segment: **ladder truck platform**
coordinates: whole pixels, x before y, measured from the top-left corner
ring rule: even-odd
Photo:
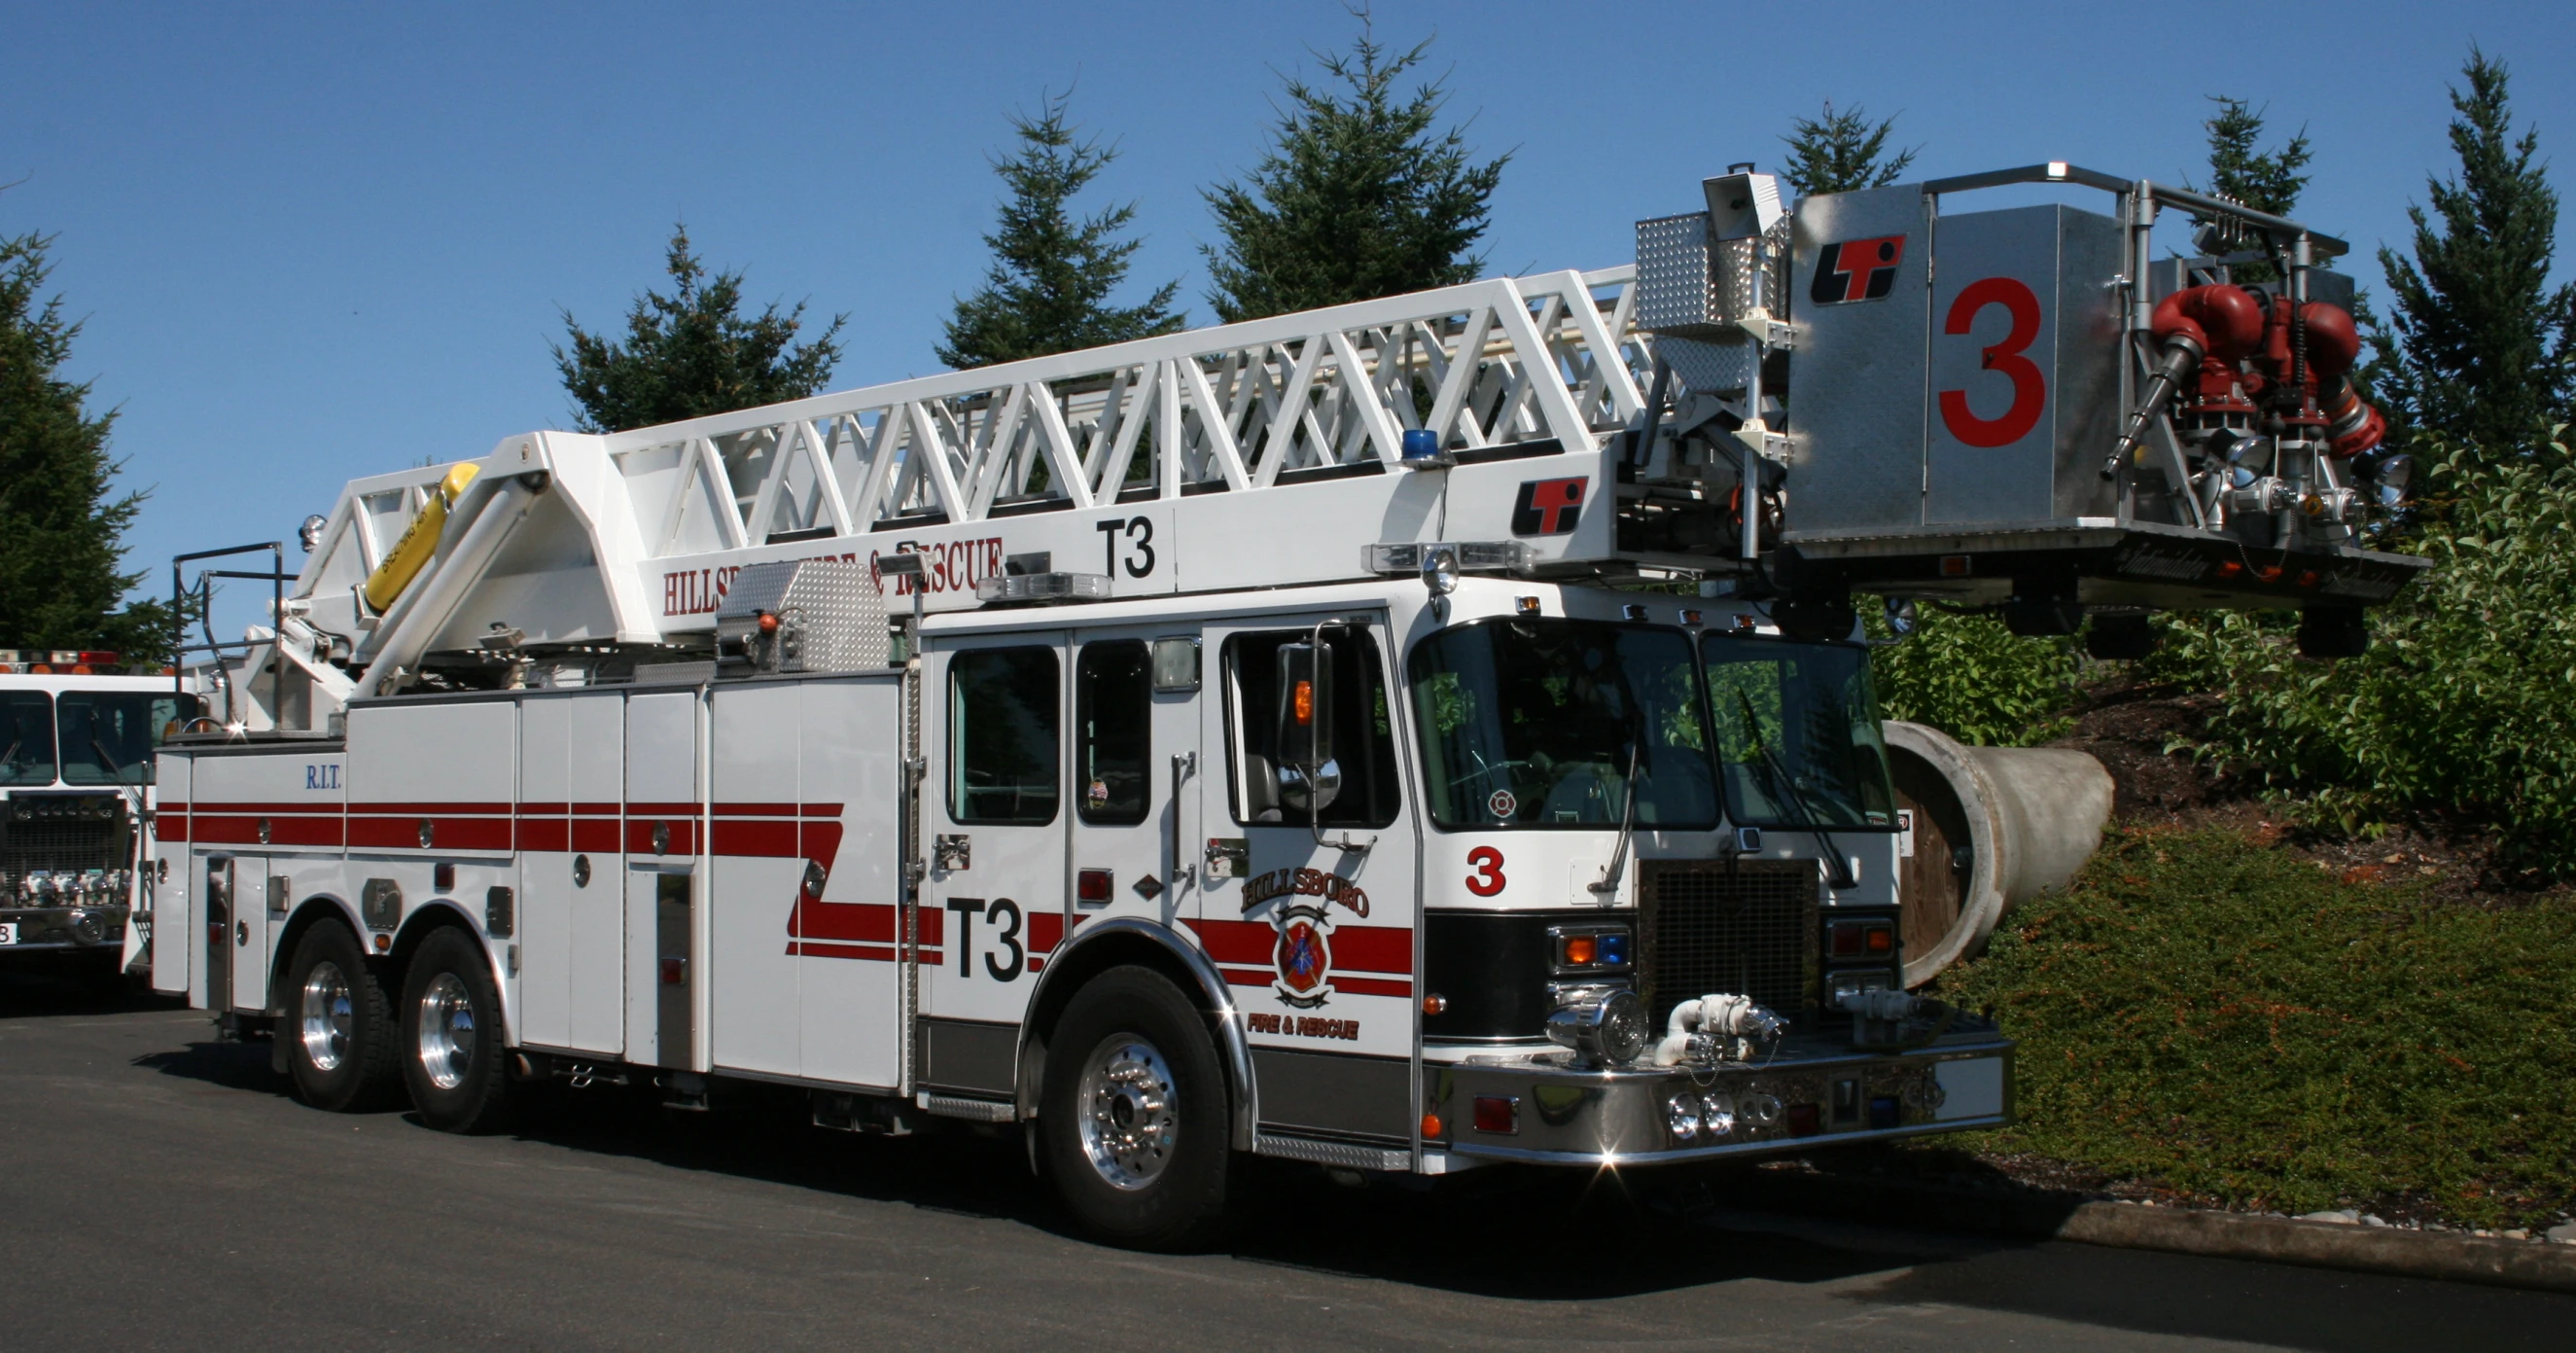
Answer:
[[[746,1081],[802,1086],[823,1126],[901,1134],[945,1118],[1014,1126],[1075,1215],[1108,1240],[1158,1249],[1200,1243],[1222,1219],[1227,1162],[1245,1152],[1364,1172],[1443,1175],[1501,1161],[1602,1169],[1745,1156],[2002,1125],[2012,1116],[2012,1041],[1989,1021],[1904,986],[1901,824],[1855,599],[1997,611],[2019,633],[2080,633],[2105,657],[2142,652],[2152,609],[2296,608],[2311,652],[2348,653],[2423,561],[2380,548],[2407,474],[2348,381],[2349,295],[2330,236],[2181,189],[2049,165],[1785,202],[1774,178],[1740,169],[1702,182],[1699,210],[1639,222],[1635,264],[1483,281],[621,432],[515,434],[478,460],[358,478],[304,530],[308,558],[246,650],[220,664],[221,719],[160,748],[157,915],[153,982],[272,1047],[308,1103],[343,1110],[408,1098],[435,1126],[490,1131],[523,1107],[530,1081],[646,1083],[691,1109]],[[1957,209],[1986,189],[2032,185],[2103,193],[2108,204]],[[2201,217],[2205,257],[2153,261],[2148,235],[2162,209]],[[2255,260],[2286,281],[2237,285]]]

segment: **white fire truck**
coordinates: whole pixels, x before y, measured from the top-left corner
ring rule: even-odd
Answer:
[[[167,735],[199,715],[199,702],[168,676],[125,670],[117,652],[0,649],[0,963],[64,969],[94,989],[115,992],[148,958],[155,860],[151,845],[156,750]]]
[[[610,435],[514,435],[480,461],[359,479],[318,519],[240,728],[163,749],[162,920],[155,983],[258,1033],[311,1104],[348,1110],[405,1095],[439,1128],[488,1130],[530,1078],[651,1083],[688,1106],[740,1079],[808,1088],[820,1124],[901,1133],[937,1117],[1016,1125],[1077,1216],[1122,1244],[1185,1245],[1216,1222],[1237,1153],[1434,1176],[1496,1161],[1620,1168],[1987,1127],[2009,1119],[2011,1045],[1991,1024],[1900,989],[1897,822],[1853,592],[2002,609],[2015,625],[2134,647],[2150,606],[2298,606],[2313,649],[2348,649],[2416,562],[2361,548],[2377,488],[2396,483],[2341,385],[2323,235],[2192,193],[2051,166],[1782,203],[1773,179],[1741,169],[1702,184],[1707,210],[1640,223],[1637,266],[1486,281]],[[2061,204],[1944,213],[1958,195],[2010,182],[2107,190],[2113,216]],[[2159,206],[2207,215],[2209,258],[2146,266]],[[2260,258],[2290,280],[2249,291],[2229,271]]]

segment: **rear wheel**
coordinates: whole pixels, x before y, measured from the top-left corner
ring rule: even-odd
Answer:
[[[1204,1245],[1220,1234],[1231,1163],[1224,1083],[1203,1015],[1171,982],[1151,970],[1133,966],[1111,969],[1088,983],[1069,1005],[1051,1040],[1038,1128],[1048,1171],[1064,1201],[1088,1229],[1116,1244],[1151,1250],[1178,1250]]]
[[[368,968],[356,939],[346,927],[328,920],[309,929],[299,942],[288,971],[287,1010],[273,1036],[286,1042],[288,1070],[300,1098],[314,1107],[337,1112],[365,1111],[387,1106],[392,1100],[397,1077],[393,1046],[395,1021],[383,991]]]
[[[442,1130],[468,1134],[494,1131],[506,1125],[512,1105],[500,999],[481,946],[459,929],[441,928],[425,941],[409,966],[402,1003],[401,1065],[411,1096],[425,1121]]]

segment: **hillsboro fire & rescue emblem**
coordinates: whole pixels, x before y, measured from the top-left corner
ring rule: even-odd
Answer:
[[[1277,934],[1273,953],[1277,974],[1273,987],[1288,1004],[1305,1010],[1320,1006],[1332,996],[1330,935],[1334,924],[1321,905],[1295,904],[1275,911],[1271,919]]]

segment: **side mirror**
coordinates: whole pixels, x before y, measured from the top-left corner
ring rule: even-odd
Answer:
[[[1331,729],[1333,650],[1329,644],[1309,642],[1282,645],[1277,651],[1278,699],[1276,746],[1280,795],[1284,804],[1311,814],[1319,812],[1336,798],[1342,777],[1333,756]]]

